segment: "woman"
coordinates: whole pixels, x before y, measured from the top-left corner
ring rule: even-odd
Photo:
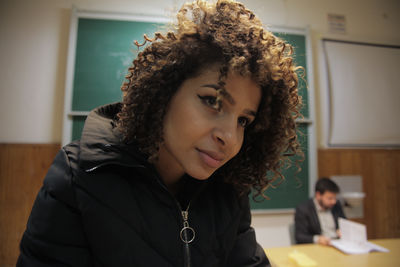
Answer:
[[[91,112],[86,121],[81,139],[64,147],[57,156],[47,175],[34,205],[21,244],[21,254],[16,266],[269,266],[268,259],[256,241],[254,231],[250,225],[251,217],[249,208],[248,193],[252,188],[261,195],[270,182],[265,173],[272,171],[277,177],[285,155],[299,153],[295,130],[295,119],[298,114],[297,78],[290,54],[290,46],[263,29],[260,21],[240,3],[227,0],[220,0],[215,5],[200,1],[184,5],[178,13],[177,29],[164,35],[157,33],[154,39],[144,38],[151,43],[135,59],[122,89],[124,93],[123,102],[101,107]]]

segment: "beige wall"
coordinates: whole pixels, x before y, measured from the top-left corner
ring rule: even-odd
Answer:
[[[0,75],[0,143],[60,143],[61,139],[67,50],[71,7],[88,10],[169,16],[183,1],[164,0],[150,1],[115,0],[3,0],[0,3],[0,60],[2,68]],[[309,26],[312,34],[315,87],[315,101],[318,143],[321,147],[324,142],[322,123],[323,106],[319,100],[324,97],[324,80],[320,79],[321,59],[319,41],[322,37],[400,45],[400,35],[397,30],[400,25],[400,1],[394,0],[249,0],[244,2],[247,7],[255,11],[266,25],[297,27],[303,28]],[[267,247],[289,244],[287,226],[292,222],[292,213],[276,215],[257,215],[253,216],[260,243]],[[327,13],[346,15],[347,33],[334,35],[328,33]]]

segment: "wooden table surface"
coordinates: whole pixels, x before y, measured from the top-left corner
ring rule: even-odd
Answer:
[[[295,245],[288,247],[270,248],[265,250],[268,257],[271,263],[272,267],[297,267],[294,263],[290,262],[288,257],[289,253],[295,251],[302,252],[315,261],[319,267],[373,267],[400,267],[400,238],[396,239],[382,239],[368,240],[371,242],[391,250],[387,253],[381,252],[373,252],[366,254],[348,255],[332,247],[323,246],[315,244],[309,244]]]

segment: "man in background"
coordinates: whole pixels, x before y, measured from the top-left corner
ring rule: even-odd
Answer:
[[[339,192],[339,188],[336,183],[328,178],[322,178],[317,181],[315,188],[315,196],[303,203],[297,206],[295,213],[295,238],[297,243],[315,243],[325,245],[329,245],[331,239],[340,238],[340,232],[338,228],[338,217],[346,218],[340,204],[337,200],[337,195]]]

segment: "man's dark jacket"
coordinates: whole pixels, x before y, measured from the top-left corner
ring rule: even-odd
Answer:
[[[296,207],[295,216],[295,238],[297,243],[313,243],[313,235],[321,235],[321,228],[315,205],[312,198],[301,204]],[[346,218],[344,214],[341,206],[338,200],[335,205],[331,210],[335,223],[337,230],[338,228],[338,217]]]
[[[117,104],[102,107],[92,112],[87,118],[80,143],[74,142],[61,149],[50,168],[35,202],[24,234],[20,245],[21,253],[16,267],[77,266],[146,266],[168,267],[189,266],[269,266],[268,260],[260,246],[256,243],[254,230],[250,225],[251,218],[247,196],[239,197],[231,186],[217,179],[211,178],[207,181],[201,181],[188,177],[184,178],[186,195],[172,196],[166,188],[154,168],[133,145],[123,145],[112,122],[121,106]],[[188,222],[195,231],[195,239],[188,245],[190,254],[181,239],[180,232],[183,227],[181,208],[186,209],[190,200]]]

